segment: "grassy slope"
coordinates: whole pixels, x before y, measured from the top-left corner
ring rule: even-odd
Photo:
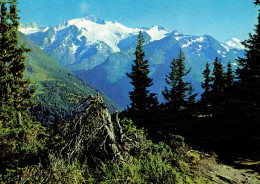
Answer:
[[[92,87],[88,85],[81,79],[77,76],[64,68],[49,57],[33,42],[27,38],[24,34],[20,33],[19,38],[21,43],[25,43],[33,51],[28,54],[27,61],[28,69],[27,67],[26,75],[34,79],[38,87],[37,94],[39,96],[39,100],[43,107],[45,113],[48,113],[45,115],[65,114],[73,110],[75,106],[67,99],[70,97],[68,93],[72,93],[75,94],[79,92],[83,93],[87,96],[90,94],[97,95],[97,91]],[[104,100],[112,112],[116,109],[120,109],[121,108],[114,103],[102,93]],[[54,121],[52,117],[45,121],[51,122]]]

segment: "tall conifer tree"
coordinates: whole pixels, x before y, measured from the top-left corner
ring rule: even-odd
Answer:
[[[224,70],[221,61],[217,56],[214,62],[213,74],[212,81],[213,81],[212,88],[212,95],[213,105],[221,102],[220,97],[221,99],[223,92],[224,94],[225,84],[225,79]]]
[[[140,110],[148,110],[150,107],[158,105],[158,101],[156,95],[152,93],[149,92],[148,88],[152,86],[153,85],[152,80],[152,79],[148,77],[149,72],[149,66],[148,61],[144,59],[145,57],[145,53],[143,49],[144,39],[143,35],[140,30],[140,32],[138,37],[138,41],[135,53],[134,52],[135,58],[134,63],[132,66],[132,71],[131,73],[127,73],[127,76],[131,79],[131,83],[134,87],[133,91],[128,94],[130,94],[131,106],[131,110],[137,111]]]
[[[1,44],[0,49],[0,65],[1,69],[0,84],[0,89],[1,93],[0,98],[0,162],[3,168],[0,169],[12,167],[17,167],[23,164],[27,157],[34,155],[42,145],[43,138],[40,142],[37,136],[44,134],[44,129],[38,122],[34,122],[31,117],[30,110],[35,102],[34,102],[33,97],[35,93],[35,88],[32,88],[29,80],[24,78],[24,73],[26,68],[24,52],[25,53],[29,51],[24,45],[19,46],[18,33],[19,18],[17,12],[17,0],[9,0],[8,2],[4,1],[0,1],[1,6],[0,23],[0,40]],[[9,7],[9,12],[7,8],[7,7]]]
[[[254,29],[255,33],[253,34],[249,33],[249,37],[250,38],[241,43],[245,46],[246,53],[244,58],[237,58],[240,66],[236,71],[238,82],[234,83],[236,88],[235,91],[236,92],[235,96],[237,100],[236,105],[241,112],[239,113],[240,117],[239,118],[243,124],[242,126],[249,125],[251,124],[251,128],[252,132],[256,132],[259,137],[260,131],[260,73],[260,10],[259,10],[258,18],[258,22]],[[255,1],[255,4],[259,6],[260,5],[259,1]]]
[[[225,78],[226,89],[227,88],[229,88],[233,85],[235,76],[234,76],[231,63],[229,60],[227,67],[227,72]]]
[[[13,90],[14,98],[15,98],[14,105],[16,109],[18,115],[18,119],[19,123],[22,123],[22,119],[27,117],[28,115],[30,119],[30,113],[29,111],[35,103],[34,99],[33,101],[33,97],[35,94],[35,88],[33,88],[29,79],[25,79],[24,76],[25,71],[26,67],[25,62],[25,58],[24,53],[26,53],[30,51],[30,49],[26,48],[26,47],[23,43],[20,47],[19,44],[18,33],[19,21],[20,17],[19,19],[17,8],[17,0],[11,0],[10,3],[10,19],[12,26],[10,31],[11,41],[10,45],[11,47],[11,53],[9,57],[11,61],[10,66],[11,73],[13,77],[12,92]]]
[[[14,98],[11,94],[11,86],[12,80],[13,78],[11,74],[9,64],[10,66],[10,61],[9,57],[10,53],[10,45],[11,41],[10,30],[11,27],[9,21],[9,14],[6,1],[1,1],[1,7],[0,28],[0,72],[1,70],[0,77],[0,122],[3,121],[10,121],[12,118],[11,113],[15,112],[14,111],[13,108],[14,106],[10,104],[13,103]]]
[[[194,93],[195,89],[193,87],[191,81],[188,86],[188,97],[187,98],[188,106],[192,107],[190,106],[193,106],[196,102],[196,98],[198,94],[199,93]]]
[[[242,44],[245,46],[245,58],[239,58],[238,61],[240,66],[241,67],[236,70],[237,77],[241,85],[249,87],[251,90],[248,89],[248,95],[253,94],[251,95],[256,95],[258,91],[259,93],[260,79],[260,29],[260,14],[259,12],[258,19],[258,23],[255,27],[255,34],[249,34],[249,39],[244,41]],[[259,5],[259,1],[256,1],[255,4]]]
[[[162,93],[166,101],[167,101],[172,105],[174,104],[177,98],[177,89],[178,81],[177,77],[178,71],[177,61],[174,57],[170,67],[171,71],[168,76],[167,74],[166,76],[166,80],[165,78],[166,83],[170,88],[169,90],[165,85],[165,89]]]
[[[204,103],[210,103],[211,83],[212,79],[210,75],[211,71],[210,70],[210,65],[207,61],[206,66],[206,67],[202,74],[203,74],[204,80],[201,85],[204,90],[203,94],[202,92],[201,101]]]
[[[169,90],[166,86],[165,89],[162,93],[165,99],[166,100],[167,100],[170,105],[171,106],[177,109],[186,105],[186,99],[188,88],[189,83],[184,81],[183,77],[187,75],[190,71],[191,70],[186,70],[185,63],[184,65],[185,58],[184,54],[181,49],[177,59],[175,59],[175,57],[171,63],[170,69],[171,67],[171,71],[168,76],[167,74],[166,77],[166,84],[170,86]]]
[[[9,45],[9,34],[8,30],[9,30],[8,16],[8,12],[5,1],[1,2],[1,8],[0,27],[0,72],[0,102],[2,103],[1,107],[9,100],[7,99],[9,91],[8,90],[9,82],[8,78],[10,78],[9,73],[10,73],[8,65],[9,61],[7,58],[8,57],[7,52]],[[2,112],[4,109],[5,108],[2,108]],[[0,113],[1,115],[1,111]]]

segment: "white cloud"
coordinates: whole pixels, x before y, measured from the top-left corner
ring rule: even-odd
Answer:
[[[82,13],[86,13],[89,7],[89,6],[86,2],[82,2],[80,5],[80,9]]]

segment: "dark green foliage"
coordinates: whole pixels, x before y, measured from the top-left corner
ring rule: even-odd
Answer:
[[[131,106],[131,110],[137,111],[138,110],[148,110],[150,107],[158,105],[158,101],[156,95],[152,93],[150,94],[148,89],[147,88],[151,87],[153,85],[152,80],[152,79],[148,77],[149,72],[149,65],[147,60],[144,60],[145,54],[143,49],[144,39],[144,38],[141,32],[140,32],[138,37],[138,41],[135,53],[134,54],[135,56],[134,65],[132,65],[132,71],[131,73],[127,73],[127,76],[131,79],[131,83],[134,87],[133,91],[128,94],[130,94]]]
[[[29,80],[24,78],[25,64],[25,58],[24,54],[30,50],[23,45],[19,48],[18,41],[18,20],[19,18],[16,11],[16,1],[9,1],[9,7],[10,11],[8,13],[6,6],[7,6],[5,1],[1,3],[1,17],[1,30],[0,34],[1,44],[1,87],[2,91],[1,96],[1,110],[0,120],[6,121],[10,121],[17,120],[19,124],[22,124],[22,116],[28,116],[29,110],[35,103],[32,99],[36,90],[30,85],[31,83]]]
[[[181,49],[177,60],[174,58],[170,65],[171,71],[169,75],[166,75],[166,83],[170,86],[169,90],[166,86],[165,89],[162,93],[164,97],[172,108],[176,109],[180,109],[180,108],[185,106],[186,105],[186,101],[185,101],[187,94],[189,82],[184,82],[183,77],[187,75],[190,71],[190,70],[187,71],[184,63],[185,57]]]
[[[225,86],[225,79],[224,70],[221,61],[222,60],[217,57],[216,58],[214,64],[212,80],[213,81],[212,88],[212,102],[214,106],[217,103],[219,103],[221,97],[224,92]]]
[[[1,1],[1,5],[0,40],[1,44],[0,51],[0,64],[1,68],[0,85],[1,92],[0,99],[0,161],[2,165],[0,171],[0,172],[4,172],[6,168],[15,168],[18,166],[23,166],[30,162],[37,162],[37,156],[38,151],[44,148],[45,137],[45,129],[37,122],[35,122],[31,115],[30,109],[36,104],[35,97],[35,89],[31,83],[30,79],[27,79],[23,76],[26,68],[24,52],[25,54],[30,50],[23,45],[19,46],[18,33],[19,18],[17,14],[17,0],[11,0],[6,3],[6,1]],[[7,7],[9,7],[9,12],[7,8]]]
[[[176,102],[177,94],[177,86],[178,82],[177,78],[178,68],[176,59],[174,58],[172,62],[171,63],[171,67],[170,65],[171,71],[169,75],[166,75],[166,82],[171,88],[169,91],[167,87],[165,87],[165,89],[162,93],[165,99],[166,100],[170,103],[174,103],[175,100]]]
[[[194,90],[196,89],[193,88],[192,83],[188,83],[190,84],[187,86],[189,86],[188,91],[188,95],[187,99],[188,107],[192,107],[196,102],[196,98],[198,94],[199,93],[194,93]]]
[[[211,73],[210,69],[210,65],[207,61],[206,66],[206,68],[203,72],[204,82],[202,82],[201,86],[203,87],[201,88],[205,90],[204,91],[201,96],[201,100],[202,102],[207,104],[208,103],[210,102],[210,97],[211,87],[211,83],[212,79],[210,75]]]
[[[236,72],[239,83],[245,86],[246,85],[252,89],[255,87],[259,90],[260,72],[259,74],[260,69],[260,65],[259,61],[260,55],[260,15],[259,13],[258,19],[258,23],[256,26],[255,33],[253,36],[250,32],[249,37],[249,39],[244,41],[242,44],[245,46],[246,50],[245,58],[239,58],[238,61],[241,68],[238,68]],[[256,93],[258,91],[254,90],[253,89],[253,93]]]
[[[231,63],[230,60],[227,66],[227,72],[225,78],[225,84],[226,86],[224,87],[229,88],[234,84],[234,82],[235,76],[234,76]]]
[[[245,46],[246,50],[245,58],[239,58],[238,61],[241,68],[238,68],[236,72],[239,82],[243,85],[248,85],[252,90],[254,85],[255,87],[259,86],[259,79],[260,73],[259,75],[260,67],[259,59],[260,57],[260,15],[259,13],[258,19],[258,23],[255,27],[255,33],[253,36],[250,32],[249,37],[249,39],[244,41],[242,44]],[[254,90],[253,90],[253,91],[257,92]]]
[[[248,137],[254,136],[259,137],[260,133],[260,123],[259,125],[260,119],[260,80],[260,47],[260,12],[258,18],[258,22],[255,28],[255,34],[249,34],[249,39],[241,43],[245,46],[245,58],[238,58],[239,66],[240,66],[236,71],[238,81],[234,84],[234,95],[235,99],[233,99],[234,106],[236,107],[238,115],[236,118],[239,119],[240,129],[239,131],[246,135]],[[259,5],[259,1],[256,1],[255,4]]]
[[[11,99],[9,98],[10,88],[10,82],[11,78],[10,69],[8,65],[10,61],[8,59],[8,55],[7,51],[9,46],[9,37],[8,32],[9,28],[8,17],[8,11],[6,6],[6,2],[1,2],[1,13],[0,32],[0,81],[0,103],[1,101],[0,121],[4,119],[8,119],[8,116],[7,111],[8,111],[7,107],[9,107],[8,103],[10,103]]]
[[[200,106],[200,120],[199,118],[200,125],[208,123],[214,128],[211,130],[211,135],[215,134],[215,140],[219,138],[219,143],[215,145],[215,149],[225,154],[227,151],[233,153],[231,154],[259,153],[259,147],[257,146],[259,139],[260,131],[260,113],[259,109],[260,95],[260,30],[260,14],[259,12],[258,20],[258,24],[256,25],[255,34],[249,34],[249,39],[242,43],[245,47],[245,58],[238,58],[239,66],[236,71],[236,80],[234,80],[234,74],[233,74],[231,62],[228,63],[226,73],[223,72],[223,68],[220,60],[217,57],[214,64],[212,91],[209,93],[212,98],[212,103],[207,106],[207,112],[204,106]],[[205,78],[210,78],[206,69],[204,73]],[[202,84],[206,87],[206,81]],[[257,1],[256,4],[260,4]]]
[[[0,37],[0,68],[1,66],[0,71],[1,71],[0,76],[0,82],[1,88],[0,94],[1,100],[0,98],[1,106],[0,118],[1,120],[6,119],[8,119],[7,110],[6,108],[9,106],[8,104],[11,100],[9,96],[10,91],[10,87],[11,77],[9,65],[10,61],[8,59],[9,40],[10,40],[8,32],[10,30],[10,26],[8,22],[8,11],[6,6],[6,2],[1,2],[1,8]]]

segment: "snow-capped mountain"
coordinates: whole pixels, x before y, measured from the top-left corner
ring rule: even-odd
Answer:
[[[37,24],[35,23],[30,23],[24,24],[20,23],[19,28],[20,31],[25,34],[31,34],[37,32],[39,32],[41,30]]]
[[[235,58],[239,57],[243,57],[243,51],[241,50],[226,48],[222,46],[220,42],[208,35],[200,36],[185,36],[175,31],[163,39],[148,43],[143,47],[146,53],[146,57],[150,64],[150,76],[153,80],[154,85],[151,90],[159,95],[159,100],[163,100],[161,93],[165,86],[165,75],[170,72],[170,64],[173,58],[177,58],[181,48],[186,56],[186,67],[191,68],[191,72],[185,79],[192,82],[197,92],[201,92],[202,73],[205,68],[207,60],[211,65],[212,70],[214,59],[218,57],[222,59],[223,66],[226,67],[229,60],[233,63],[234,69],[237,65]],[[134,56],[132,53],[136,50],[132,47],[131,49],[111,54],[106,60],[106,61],[90,70],[85,71],[81,70],[75,70],[74,72],[84,79],[90,84],[101,90],[123,107],[130,103],[128,96],[128,92],[132,90],[132,86],[128,84],[131,82],[124,73],[131,72],[131,65],[133,64]]]
[[[20,23],[19,27],[19,31],[27,35],[30,34],[36,33],[37,32],[41,32],[41,31],[43,32],[47,30],[49,28],[47,27],[42,28],[40,27],[35,23],[28,23],[24,24]]]
[[[208,60],[211,64],[217,57],[221,58],[224,67],[230,59],[235,68],[237,64],[235,59],[238,57],[243,57],[244,52],[243,47],[238,39],[234,38],[223,43],[218,41],[209,35],[199,36],[184,35],[177,31],[170,31],[163,27],[155,26],[148,28],[129,28],[117,22],[105,21],[99,19],[91,15],[86,15],[85,17],[66,21],[54,27],[48,27],[41,29],[37,27],[38,31],[34,28],[35,31],[25,31],[21,26],[20,30],[38,45],[51,57],[58,62],[83,78],[90,84],[106,93],[111,98],[124,108],[129,103],[128,94],[132,87],[129,83],[129,79],[127,79],[125,73],[130,72],[139,31],[142,31],[145,39],[145,43],[144,48],[146,56],[150,63],[150,75],[153,79],[154,85],[151,90],[160,95],[161,91],[165,85],[165,75],[170,72],[170,63],[174,57],[177,57],[181,48],[185,55],[187,68],[192,68],[191,72],[186,79],[193,82],[197,91],[201,90],[200,83],[202,80],[202,73]]]
[[[227,50],[233,49],[234,48],[240,50],[244,50],[245,48],[241,43],[241,41],[240,40],[236,38],[234,38],[226,40],[223,44]]]
[[[20,29],[20,31],[24,33],[45,51],[51,57],[63,65],[72,70],[78,69],[79,67],[86,70],[94,67],[105,61],[105,60],[110,54],[122,51],[121,50],[122,43],[121,41],[138,35],[139,31],[145,31],[149,37],[150,42],[164,38],[168,34],[171,32],[166,29],[161,27],[155,26],[149,29],[129,28],[117,22],[105,21],[99,19],[91,15],[87,15],[81,18],[66,21],[56,26],[43,29],[39,29],[31,28],[35,31],[28,31],[28,29]],[[131,45],[128,43],[123,43],[126,45]],[[136,39],[132,40],[136,42]]]

